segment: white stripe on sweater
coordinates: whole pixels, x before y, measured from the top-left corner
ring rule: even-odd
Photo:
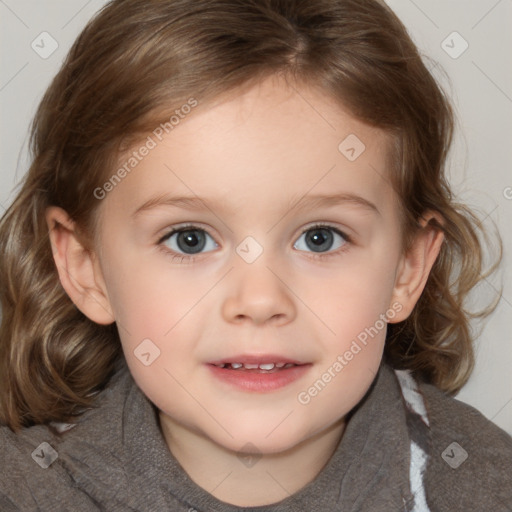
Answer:
[[[421,447],[411,440],[410,449],[410,468],[409,473],[411,492],[414,497],[414,506],[411,512],[431,512],[427,504],[424,483],[423,479],[427,463],[427,455]],[[422,396],[418,390],[417,384],[408,370],[395,370],[401,389],[404,399],[410,410],[420,416],[428,427],[429,421],[424,401]]]

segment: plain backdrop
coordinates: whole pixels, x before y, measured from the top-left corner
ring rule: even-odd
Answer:
[[[503,295],[495,312],[489,319],[476,341],[477,363],[473,376],[456,398],[472,405],[512,435],[512,310],[511,255],[512,244],[510,224],[512,216],[512,63],[510,56],[512,45],[512,0],[387,0],[389,4],[403,21],[425,57],[425,61],[452,98],[458,117],[456,140],[450,159],[450,180],[458,198],[479,211],[484,228],[490,231],[495,223],[501,231],[505,249],[505,256],[501,273],[483,283],[473,296],[475,304],[495,297],[498,289],[503,286]],[[12,201],[14,188],[28,168],[27,139],[29,125],[38,103],[72,43],[91,16],[105,4],[105,0],[0,0],[0,215]]]

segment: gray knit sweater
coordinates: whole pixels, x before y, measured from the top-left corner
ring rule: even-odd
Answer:
[[[432,386],[414,381],[407,372],[396,372],[383,363],[375,380],[365,397],[352,412],[342,439],[332,457],[317,477],[294,495],[271,506],[240,508],[219,501],[192,481],[169,451],[159,428],[155,409],[134,382],[124,364],[115,375],[106,389],[98,395],[98,407],[84,413],[74,427],[60,434],[53,433],[47,426],[32,426],[15,435],[5,426],[0,427],[2,462],[0,481],[0,508],[2,512],[119,511],[238,512],[244,510],[275,512],[321,511],[366,512],[512,511],[512,438],[471,407],[448,396]]]

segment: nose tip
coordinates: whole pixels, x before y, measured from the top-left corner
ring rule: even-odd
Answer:
[[[226,296],[222,306],[222,312],[225,319],[230,322],[240,323],[250,321],[257,325],[268,323],[275,325],[282,325],[295,317],[295,306],[287,288],[277,274],[265,265],[262,259],[256,263],[250,264],[243,262],[230,277]]]

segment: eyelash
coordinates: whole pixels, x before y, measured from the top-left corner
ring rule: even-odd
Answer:
[[[307,252],[308,257],[314,260],[318,260],[323,261],[329,258],[339,256],[347,251],[352,243],[352,238],[348,235],[333,225],[318,223],[309,226],[301,232],[299,237],[310,231],[317,229],[325,229],[330,230],[342,237],[344,240],[344,244],[339,248],[333,251],[322,253]]]
[[[176,253],[163,245],[173,234],[179,233],[184,231],[197,230],[203,231],[213,238],[207,231],[200,227],[192,224],[188,224],[172,230],[160,238],[157,243],[158,248],[164,252],[164,254],[171,257],[171,262],[186,263],[192,263],[205,254],[206,253],[199,253],[196,255],[188,255]],[[307,253],[309,258],[316,260],[325,260],[331,257],[337,256],[348,251],[350,245],[352,245],[352,238],[348,235],[333,225],[317,223],[308,227],[302,231],[299,237],[310,231],[317,229],[327,229],[332,231],[342,237],[345,242],[341,247],[334,251],[323,253]]]

